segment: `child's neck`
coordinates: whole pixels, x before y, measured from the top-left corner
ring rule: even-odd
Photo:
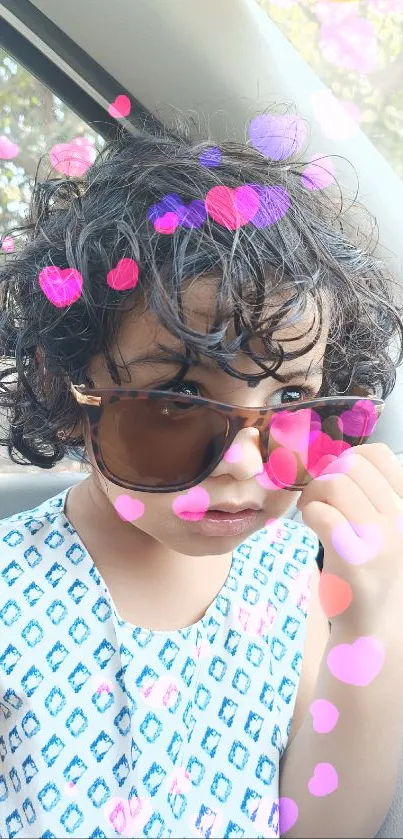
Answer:
[[[90,477],[75,486],[69,491],[66,503],[66,515],[79,536],[108,588],[120,617],[135,626],[161,631],[184,628],[200,620],[222,587],[229,573],[232,555],[216,556],[186,556],[171,550],[139,529],[120,520],[108,499],[95,483],[94,478]]]

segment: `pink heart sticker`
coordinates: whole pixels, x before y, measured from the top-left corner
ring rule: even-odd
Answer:
[[[309,190],[319,190],[324,189],[331,185],[335,182],[335,171],[333,163],[330,158],[325,156],[315,155],[311,160],[308,166],[305,167],[301,177],[304,187]]]
[[[283,447],[297,451],[305,451],[316,439],[321,432],[321,421],[319,416],[313,409],[302,409],[298,411],[281,411],[274,415],[270,427],[270,435]]]
[[[314,773],[308,784],[308,788],[311,794],[317,797],[323,797],[332,794],[338,787],[338,775],[334,766],[329,763],[320,763],[315,766]]]
[[[339,711],[333,703],[324,699],[318,699],[311,704],[309,709],[313,722],[313,729],[318,733],[326,734],[332,731],[336,726],[339,716]]]
[[[179,518],[190,521],[198,521],[202,519],[209,507],[210,503],[209,495],[206,490],[200,487],[194,487],[184,494],[179,496],[173,501],[172,506],[173,511]]]
[[[71,177],[81,177],[93,163],[96,157],[96,149],[92,141],[87,138],[78,137],[67,143],[55,144],[50,151],[50,160],[53,168],[62,173]]]
[[[117,497],[114,503],[115,510],[124,521],[132,522],[140,518],[144,515],[145,507],[144,503],[127,495],[123,494]]]
[[[9,253],[14,252],[15,250],[15,245],[14,240],[12,236],[5,236],[1,244],[1,248],[4,252]]]
[[[124,258],[119,261],[115,267],[108,272],[107,277],[107,284],[114,290],[122,291],[135,288],[138,282],[139,270],[137,262],[130,258]]]
[[[352,101],[338,100],[330,90],[319,90],[313,92],[310,97],[314,115],[320,125],[325,136],[335,139],[344,140],[351,138],[357,133],[360,119],[360,113],[356,104]]]
[[[223,459],[227,462],[233,464],[240,462],[242,459],[242,445],[235,443],[233,443],[224,455]]]
[[[65,784],[65,794],[72,797],[76,796],[78,791],[77,785],[72,781],[70,781]]]
[[[282,837],[286,832],[292,828],[298,819],[299,811],[297,804],[293,799],[286,797],[279,797],[279,833]]]
[[[254,827],[257,832],[256,835],[265,837],[265,839],[277,839],[278,835],[278,800],[267,796],[261,796],[254,817]]]
[[[39,272],[39,283],[42,290],[45,295],[54,306],[58,308],[63,308],[73,304],[79,299],[82,293],[83,279],[79,271],[71,268],[60,269],[56,266],[51,265],[46,267]]]
[[[327,657],[327,664],[333,676],[344,683],[356,686],[366,686],[374,680],[383,667],[385,659],[385,651],[380,641],[370,636],[362,636],[352,644],[339,644],[330,651]]]
[[[0,159],[7,160],[13,159],[17,156],[20,151],[20,147],[16,144],[12,142],[9,138],[4,135],[0,136]]]
[[[378,61],[378,44],[377,33],[373,22],[355,14],[345,18],[341,26],[336,26],[332,23],[323,23],[320,30],[319,49],[325,61],[349,71],[355,71],[363,75],[371,74],[375,69]]]
[[[138,835],[151,816],[153,809],[150,799],[138,796],[133,796],[129,799],[113,796],[107,802],[103,809],[104,816],[110,829],[111,824],[116,833],[127,838]]]
[[[239,632],[252,637],[257,636],[261,637],[267,635],[277,618],[278,611],[274,605],[270,600],[246,607],[245,602],[243,601],[234,602],[232,608],[234,616],[234,624]]]
[[[108,108],[108,113],[113,117],[117,119],[129,116],[131,109],[131,103],[129,97],[123,94],[117,96],[113,103],[110,104]]]
[[[376,558],[384,546],[385,539],[381,529],[377,524],[353,524],[347,521],[343,521],[334,526],[331,536],[332,546],[340,557],[345,561],[353,565],[361,565]]]
[[[178,680],[167,674],[163,674],[155,680],[151,678],[140,690],[143,701],[150,706],[161,710],[169,708],[175,705],[180,694],[180,686]]]
[[[185,794],[191,790],[191,782],[189,772],[183,767],[179,767],[173,771],[165,780],[165,784],[171,794],[172,795],[181,794]]]

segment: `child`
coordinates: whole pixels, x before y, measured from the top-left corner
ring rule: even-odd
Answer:
[[[387,813],[395,784],[403,731],[403,659],[399,632],[403,594],[403,476],[398,461],[385,445],[366,443],[396,376],[388,346],[403,333],[389,278],[374,256],[347,238],[332,193],[306,188],[298,164],[269,160],[250,146],[191,144],[181,137],[121,134],[99,156],[84,178],[53,180],[35,187],[27,243],[2,270],[1,346],[14,349],[15,365],[4,368],[1,403],[10,412],[9,453],[18,461],[49,468],[74,450],[90,463],[88,478],[37,508],[1,522],[0,627],[0,835],[12,837],[273,837],[373,837]],[[297,496],[305,525],[283,518]],[[324,569],[321,584],[315,558],[324,547]]]

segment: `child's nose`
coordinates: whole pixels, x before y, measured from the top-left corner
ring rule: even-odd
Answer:
[[[260,439],[258,430],[253,428],[247,428],[241,430],[237,435],[221,461],[210,477],[218,477],[224,475],[230,475],[237,480],[247,480],[254,477],[263,471],[263,459],[260,448]]]

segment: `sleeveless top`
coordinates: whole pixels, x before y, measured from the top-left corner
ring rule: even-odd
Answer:
[[[233,552],[231,570],[222,588],[200,621],[182,630],[151,631],[121,620],[107,587],[82,542],[65,515],[66,490],[36,508],[0,521],[0,837],[203,837],[242,837],[279,836],[279,762],[287,744],[297,691],[305,636],[310,574],[319,548],[317,536],[305,526],[284,518],[256,533]]]

